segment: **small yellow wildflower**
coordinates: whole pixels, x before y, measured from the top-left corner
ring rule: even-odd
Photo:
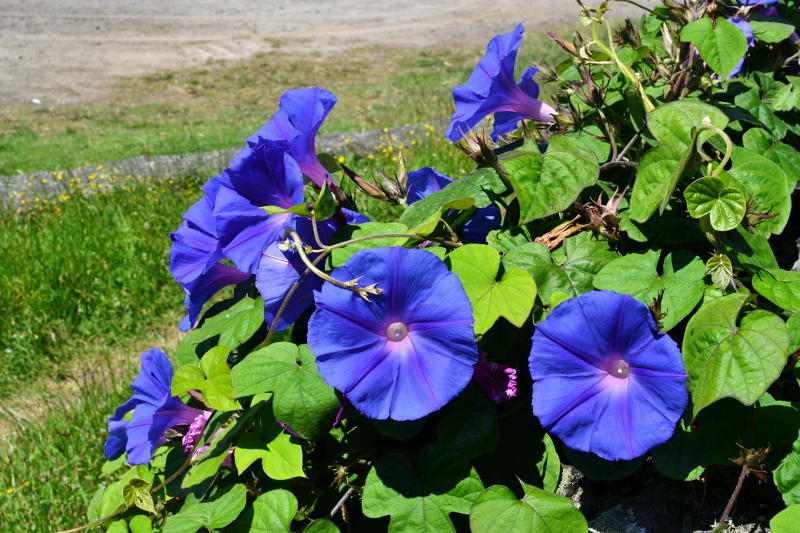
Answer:
[[[14,490],[14,488],[13,487],[9,487],[6,489],[6,493],[10,495],[11,494],[13,494]]]
[[[392,162],[398,162],[398,158],[395,156],[394,156],[391,158]]]
[[[42,178],[41,181],[43,183],[48,183],[48,180],[46,178]]]
[[[350,143],[351,141],[351,139],[349,138],[345,138],[344,141],[346,143]]]
[[[410,130],[409,135],[415,135],[416,131],[415,133],[415,130]]]
[[[373,154],[369,154],[368,153],[367,158],[371,160],[374,159],[374,155]]]
[[[337,161],[340,163],[344,163],[345,161],[345,157],[341,155],[337,158]]]
[[[28,485],[29,487],[30,483],[29,481],[25,481],[23,484],[23,486],[27,487]]]
[[[99,171],[103,169],[104,167],[104,165],[100,164],[102,165],[97,166],[96,170]]]
[[[388,127],[384,127],[383,130],[384,133],[388,133],[389,129],[388,131]]]

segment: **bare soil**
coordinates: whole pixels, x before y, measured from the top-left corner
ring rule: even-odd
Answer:
[[[523,23],[529,32],[574,21],[579,6],[570,0],[466,0],[437,2],[430,0],[224,0],[137,0],[133,2],[110,2],[93,0],[0,0],[0,106],[15,104],[48,105],[102,100],[110,96],[112,86],[122,77],[197,66],[215,60],[240,60],[276,49],[293,53],[333,57],[353,49],[373,46],[399,48],[450,47],[484,42],[497,33],[510,31],[517,22]],[[641,11],[629,4],[614,4],[614,16],[635,15]]]

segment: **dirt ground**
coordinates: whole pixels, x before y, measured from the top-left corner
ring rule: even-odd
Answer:
[[[432,0],[138,0],[124,3],[95,0],[0,0],[0,106],[13,104],[48,105],[104,99],[118,77],[200,65],[214,59],[238,60],[277,48],[294,53],[313,54],[339,54],[351,48],[367,46],[406,47],[431,47],[483,43],[497,33],[510,31],[516,22],[523,22],[530,33],[535,29],[574,21],[579,7],[571,0],[467,0],[437,2]],[[614,15],[635,14],[641,10],[625,3],[614,4]]]

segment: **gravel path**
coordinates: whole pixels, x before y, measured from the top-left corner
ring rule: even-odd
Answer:
[[[293,53],[335,55],[349,48],[371,46],[406,48],[448,46],[482,43],[497,33],[509,31],[517,21],[524,23],[530,34],[548,27],[574,21],[578,11],[577,4],[569,0],[460,0],[456,2],[435,2],[428,0],[225,0],[138,0],[124,3],[93,0],[0,0],[0,106],[20,103],[49,105],[104,99],[118,77],[200,65],[214,59],[240,59],[277,48]],[[622,3],[613,7],[617,16],[640,13],[637,8]]]

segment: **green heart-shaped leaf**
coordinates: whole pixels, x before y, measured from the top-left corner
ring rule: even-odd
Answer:
[[[748,299],[748,295],[736,293],[717,299],[703,306],[690,320],[686,328],[682,346],[687,375],[687,386],[693,399],[693,416],[697,415],[703,408],[724,397],[732,397],[747,405],[754,403],[779,376],[786,362],[790,341],[785,323],[778,316],[763,310],[756,310],[747,315],[737,324],[737,319]]]
[[[717,17],[714,22],[708,17],[704,17],[685,25],[680,34],[682,42],[690,42],[694,44],[703,59],[713,71],[723,78],[727,77],[745,54],[748,48],[746,35],[734,24],[723,17]]]
[[[584,533],[588,531],[588,525],[585,518],[569,499],[523,483],[524,493],[522,500],[518,499],[510,489],[501,485],[495,485],[488,488],[477,498],[470,512],[470,528],[473,533],[496,533],[503,532],[526,533]]]
[[[694,181],[684,192],[684,197],[687,203],[688,210],[691,216],[698,219],[708,215],[712,227],[718,231],[730,231],[740,224],[746,212],[746,199],[743,193],[736,188],[726,187],[722,180],[714,177],[706,177]]]
[[[240,404],[234,400],[231,372],[227,363],[227,359],[230,353],[230,349],[223,346],[217,346],[206,353],[201,360],[199,365],[185,365],[178,368],[175,372],[172,383],[172,394],[176,396],[189,390],[197,390],[201,392],[205,403],[214,409],[226,411],[240,409]]]
[[[717,108],[696,100],[682,100],[657,107],[647,116],[648,128],[659,144],[656,148],[647,152],[640,162],[631,196],[629,212],[630,218],[638,222],[645,222],[658,210],[663,213],[681,176],[687,171],[694,156],[695,146],[698,141],[697,130],[702,127],[708,118],[718,128],[723,129],[727,126],[728,120],[724,113]],[[709,132],[705,132],[699,138],[701,142],[708,137]]]
[[[797,440],[793,443],[792,451],[785,457],[774,471],[773,475],[775,484],[782,496],[785,503],[789,505],[800,503],[800,434]]]
[[[235,349],[248,340],[265,325],[263,299],[259,297],[254,298],[244,295],[239,301],[227,300],[216,304],[209,309],[197,327],[188,334],[181,342],[175,354],[176,361],[180,365],[197,363],[199,356],[213,346],[220,345]],[[213,339],[214,343],[208,346],[207,342]]]
[[[453,272],[457,274],[472,305],[475,322],[474,326],[476,334],[484,333],[502,316],[517,327],[521,327],[530,314],[537,293],[536,284],[528,272],[519,268],[513,268],[506,270],[498,281],[497,276],[500,265],[500,254],[493,248],[487,245],[469,244],[456,249],[445,257]]]
[[[504,268],[522,268],[533,276],[542,303],[548,304],[555,293],[564,293],[572,297],[577,296],[592,289],[593,278],[603,267],[619,255],[609,249],[608,242],[594,238],[590,233],[584,232],[565,240],[562,247],[550,253],[546,246],[536,243],[527,243],[508,253],[503,260]]]
[[[421,532],[456,532],[448,513],[468,514],[473,502],[484,488],[475,469],[460,455],[442,444],[432,444],[421,450],[415,466],[405,455],[394,453],[387,454],[375,462],[366,479],[362,497],[363,514],[374,519],[390,515],[388,533]]]
[[[277,489],[261,494],[253,503],[253,519],[249,528],[250,533],[290,533],[292,522],[298,510],[298,503],[296,498],[289,490]]]
[[[607,264],[594,278],[594,288],[629,294],[646,305],[651,305],[663,290],[661,312],[665,314],[662,323],[665,330],[669,330],[680,322],[695,307],[702,297],[704,289],[705,268],[702,261],[693,254],[682,250],[678,250],[666,256],[663,265],[663,274],[657,271],[660,253],[654,249],[642,254],[630,254],[616,259]]]
[[[520,225],[564,210],[572,204],[583,189],[596,183],[599,176],[599,165],[597,157],[589,147],[578,139],[561,135],[555,135],[550,139],[547,151],[543,156],[534,145],[528,149],[514,151],[502,160],[502,164],[513,187],[520,205]]]
[[[753,288],[760,294],[778,306],[784,309],[794,311],[800,311],[800,272],[778,269],[760,270],[752,279]]]
[[[791,194],[797,179],[790,180],[780,166],[758,152],[739,147],[734,147],[733,154],[733,166],[728,173],[738,180],[747,190],[742,192],[753,197],[752,207],[754,211],[763,212],[768,212],[777,216],[763,220],[755,226],[755,232],[767,236],[771,233],[777,234],[782,232],[788,221],[791,210]]]
[[[250,354],[232,369],[234,391],[234,396],[238,398],[265,392],[274,392],[273,408],[275,416],[304,438],[314,439],[327,432],[339,407],[339,402],[333,389],[327,385],[319,374],[314,357],[306,345],[298,346],[285,342],[272,344]]]
[[[243,484],[236,484],[225,494],[212,501],[198,503],[188,502],[175,514],[168,517],[163,529],[163,533],[196,533],[201,527],[213,530],[222,528],[233,522],[245,507],[247,490]]]

